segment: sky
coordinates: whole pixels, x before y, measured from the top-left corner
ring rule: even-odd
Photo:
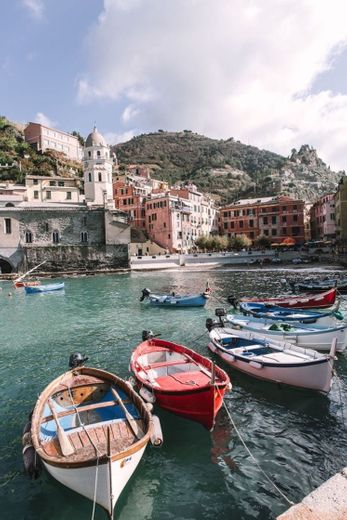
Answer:
[[[307,143],[316,149],[320,157],[335,170],[347,170],[347,1],[341,0],[194,0],[0,0],[1,37],[0,56],[0,113],[12,121],[23,122],[35,121],[70,132],[77,129],[85,138],[95,124],[110,144],[127,141],[136,135],[158,130],[179,131],[186,129],[212,138],[236,140],[288,156],[292,149]]]

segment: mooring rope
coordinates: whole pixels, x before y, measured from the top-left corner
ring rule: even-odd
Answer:
[[[281,491],[275,483],[269,476],[261,467],[257,460],[253,455],[243,439],[241,434],[233,420],[231,414],[228,409],[226,405],[223,400],[223,405],[225,409],[230,421],[234,428],[239,438],[247,452],[254,462],[260,471],[265,477],[268,481],[284,499],[290,506],[295,504]],[[222,399],[222,397],[217,387],[217,389]]]

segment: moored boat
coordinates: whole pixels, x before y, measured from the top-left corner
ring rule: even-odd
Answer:
[[[54,291],[63,290],[65,286],[64,282],[60,282],[62,283],[57,283],[47,284],[35,286],[28,286],[25,284],[24,288],[26,293],[30,294],[35,293],[39,293],[50,292]]]
[[[141,302],[147,299],[150,305],[156,306],[160,306],[169,308],[192,307],[201,307],[205,305],[210,295],[208,290],[200,294],[180,295],[173,293],[165,295],[161,295],[152,293],[149,289],[146,288],[142,290],[142,294],[140,300]]]
[[[13,282],[15,287],[17,288],[26,287],[30,287],[39,286],[40,284],[40,282],[36,280],[27,280],[25,281],[15,281]]]
[[[336,351],[340,352],[344,351],[347,345],[347,325],[337,325],[334,327],[328,327],[317,324],[306,324],[291,322],[287,323],[284,321],[272,321],[267,319],[248,316],[228,314],[225,319],[231,327],[251,332],[259,336],[279,341],[286,341],[297,345],[303,348],[311,348],[318,351],[330,351],[332,341],[335,337],[337,340]]]
[[[263,298],[249,297],[251,298],[244,297],[240,299],[240,302],[253,302],[276,305],[283,307],[289,308],[312,309],[323,309],[328,308],[334,305],[336,300],[337,288],[332,288],[327,291],[312,295],[312,294],[297,296],[287,296],[271,298]],[[238,302],[234,297],[230,296],[228,299],[229,303],[236,306]]]
[[[298,282],[288,282],[293,291],[313,293],[324,291],[334,288],[341,294],[347,294],[347,278],[341,279],[333,278],[322,280],[312,279],[308,279]]]
[[[251,315],[258,318],[270,319],[274,321],[299,322],[304,323],[313,323],[318,322],[323,325],[332,326],[336,325],[336,320],[342,320],[343,316],[339,311],[335,310],[316,311],[301,309],[291,309],[279,306],[257,302],[241,302],[239,306],[241,312],[245,315]]]
[[[336,341],[332,343],[331,349],[328,355],[309,349],[307,350],[287,342],[280,342],[257,336],[250,332],[237,330],[224,325],[221,319],[217,323],[209,318],[206,323],[209,333],[210,341],[208,345],[209,349],[220,357],[232,367],[253,377],[269,381],[306,389],[327,393],[331,390],[333,372],[333,364],[335,356]]]
[[[223,370],[213,364],[211,360],[184,346],[168,341],[154,338],[150,331],[143,331],[143,342],[138,345],[131,356],[130,367],[135,377],[141,396],[169,411],[201,424],[209,430],[213,428],[216,416],[223,403],[223,395],[231,389],[229,377]]]
[[[98,504],[107,511],[109,518],[113,518],[113,511],[119,496],[138,464],[153,433],[153,419],[148,407],[128,383],[115,375],[103,370],[82,366],[86,359],[79,354],[73,354],[70,358],[70,370],[57,378],[46,387],[39,397],[31,417],[30,440],[35,453],[50,474],[61,483]]]

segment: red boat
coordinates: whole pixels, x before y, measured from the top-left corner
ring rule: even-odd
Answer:
[[[297,296],[291,296],[275,298],[270,298],[265,300],[261,298],[242,298],[241,301],[244,302],[261,302],[267,304],[271,304],[289,308],[314,309],[331,307],[335,303],[337,292],[336,287],[329,290],[318,294],[312,294]]]
[[[228,375],[207,358],[182,345],[155,338],[151,335],[143,335],[144,341],[136,347],[132,355],[130,365],[132,371],[135,376],[140,395],[149,402],[155,402],[164,409],[186,418],[200,423],[209,430],[213,429],[216,416],[223,403],[224,393],[232,389]]]
[[[14,286],[17,288],[24,287],[39,286],[40,284],[40,282],[38,281],[14,281]]]

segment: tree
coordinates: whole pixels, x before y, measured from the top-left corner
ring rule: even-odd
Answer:
[[[233,249],[240,250],[245,248],[249,248],[252,244],[252,241],[246,235],[242,234],[234,236],[231,240],[230,244]]]
[[[74,130],[72,133],[73,136],[77,137],[78,140],[82,148],[83,146],[84,148],[85,143],[85,139],[83,138],[79,132]]]
[[[195,240],[195,244],[198,249],[203,250],[207,249],[208,236],[207,238],[205,235],[201,235]]]
[[[271,242],[270,238],[264,235],[261,235],[257,237],[258,238],[254,241],[254,245],[258,248],[262,249],[266,249],[270,247],[271,246]]]

